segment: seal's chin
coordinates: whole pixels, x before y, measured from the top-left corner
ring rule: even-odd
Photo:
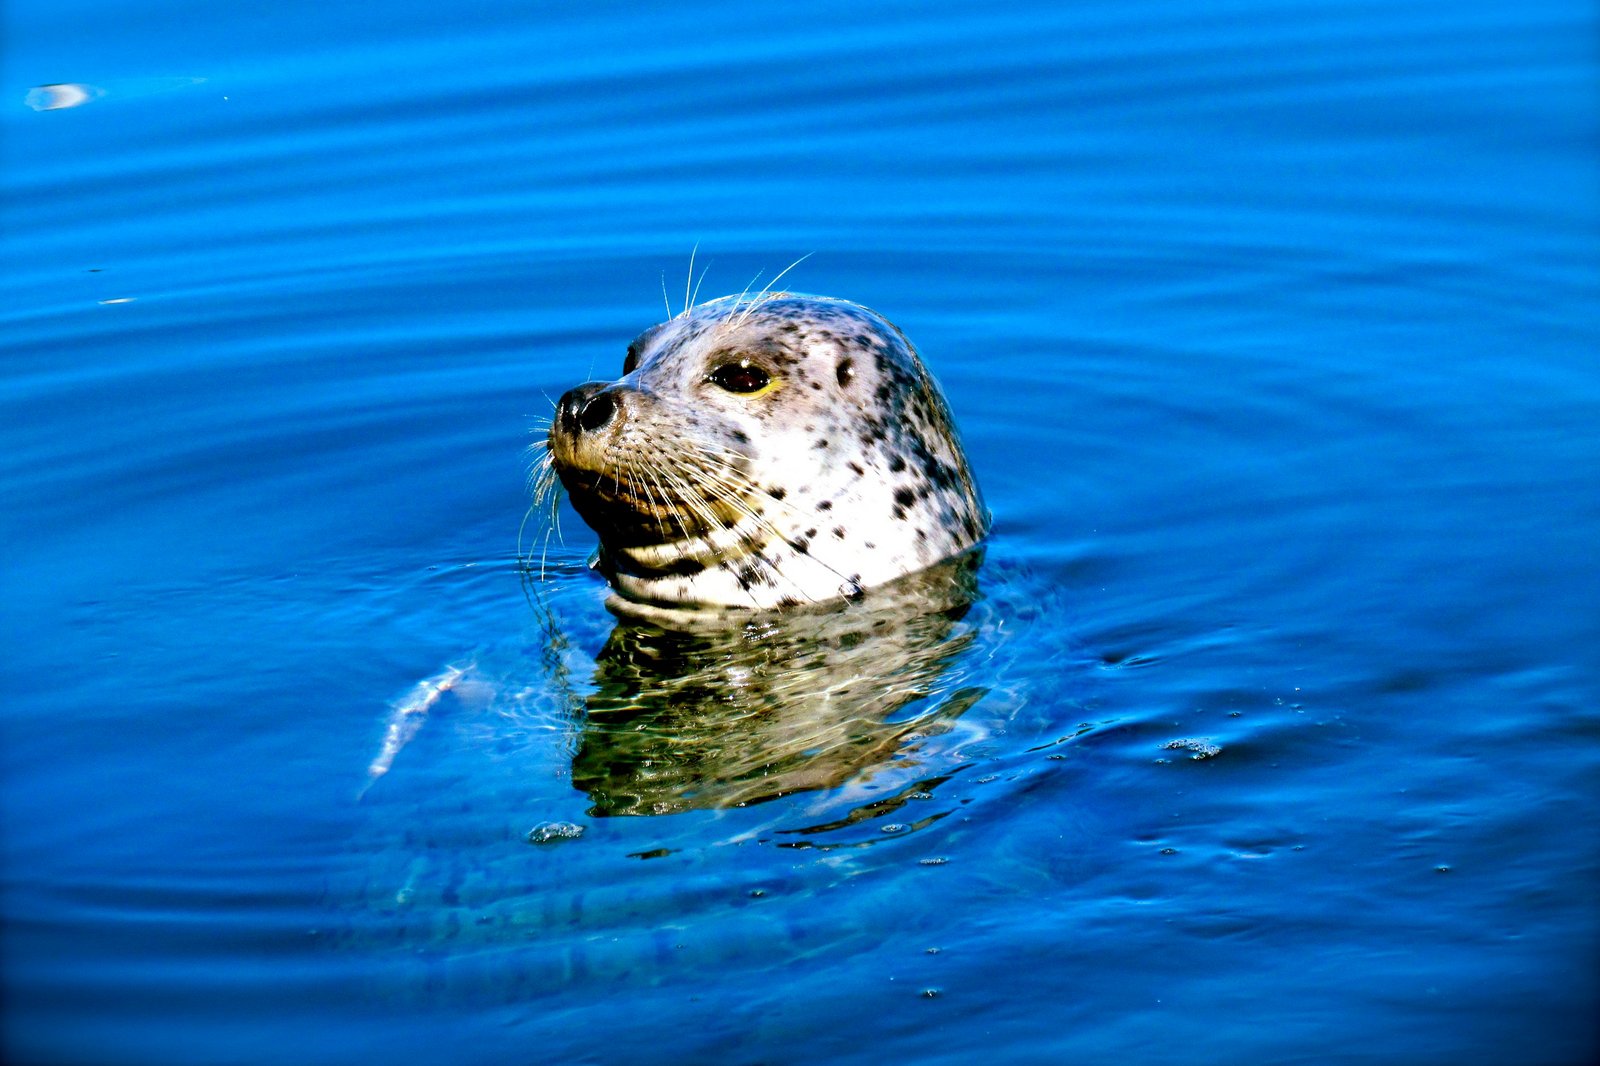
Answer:
[[[684,495],[695,487],[682,479],[648,474],[631,478],[619,473],[599,473],[557,462],[557,473],[577,514],[598,534],[603,548],[622,570],[638,573],[692,573],[747,549],[754,530],[767,524],[758,504],[723,487],[715,498]]]
[[[602,474],[557,464],[557,472],[574,508],[585,522],[598,533],[603,543],[618,547],[633,547],[681,540],[701,535],[706,531],[705,520],[693,509],[685,507],[666,495],[663,489],[616,475]]]

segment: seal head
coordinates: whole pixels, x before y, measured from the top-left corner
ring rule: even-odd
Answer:
[[[601,538],[596,563],[626,607],[767,609],[856,598],[864,590],[955,556],[981,541],[989,521],[942,395],[908,339],[881,315],[849,301],[777,292],[754,299],[734,296],[708,301],[642,333],[629,347],[620,380],[584,384],[562,395],[548,439],[549,457],[577,512]]]

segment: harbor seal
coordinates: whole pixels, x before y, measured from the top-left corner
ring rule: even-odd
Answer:
[[[548,434],[546,458],[580,516],[600,537],[594,565],[613,586],[613,609],[773,609],[859,598],[865,589],[932,566],[973,547],[986,535],[990,522],[945,402],[910,341],[889,321],[866,307],[841,299],[777,292],[706,300],[643,332],[629,345],[619,380],[582,384],[561,396]]]

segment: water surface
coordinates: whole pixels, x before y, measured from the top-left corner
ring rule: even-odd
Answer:
[[[1600,605],[1600,119],[1594,11],[1581,3],[1437,4],[810,5],[805,8],[282,4],[257,12],[96,2],[9,5],[0,96],[6,199],[0,433],[5,645],[0,855],[5,1059],[17,1062],[687,1062],[1586,1062],[1596,1056]],[[694,247],[712,296],[813,254],[784,284],[868,303],[903,327],[942,379],[996,521],[969,611],[828,655],[778,634],[759,685],[730,689],[726,650],[616,636],[573,513],[530,574],[526,445],[562,390],[619,369],[627,340],[677,306]],[[451,666],[471,668],[373,782],[392,704]],[[807,671],[858,699],[815,744],[803,740]],[[779,708],[754,728],[712,706]],[[910,677],[874,704],[859,680]]]

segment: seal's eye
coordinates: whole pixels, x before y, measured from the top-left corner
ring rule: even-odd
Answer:
[[[710,372],[708,380],[729,392],[744,394],[755,393],[765,388],[771,381],[770,377],[764,370],[751,364],[746,359],[741,361],[722,364]]]

